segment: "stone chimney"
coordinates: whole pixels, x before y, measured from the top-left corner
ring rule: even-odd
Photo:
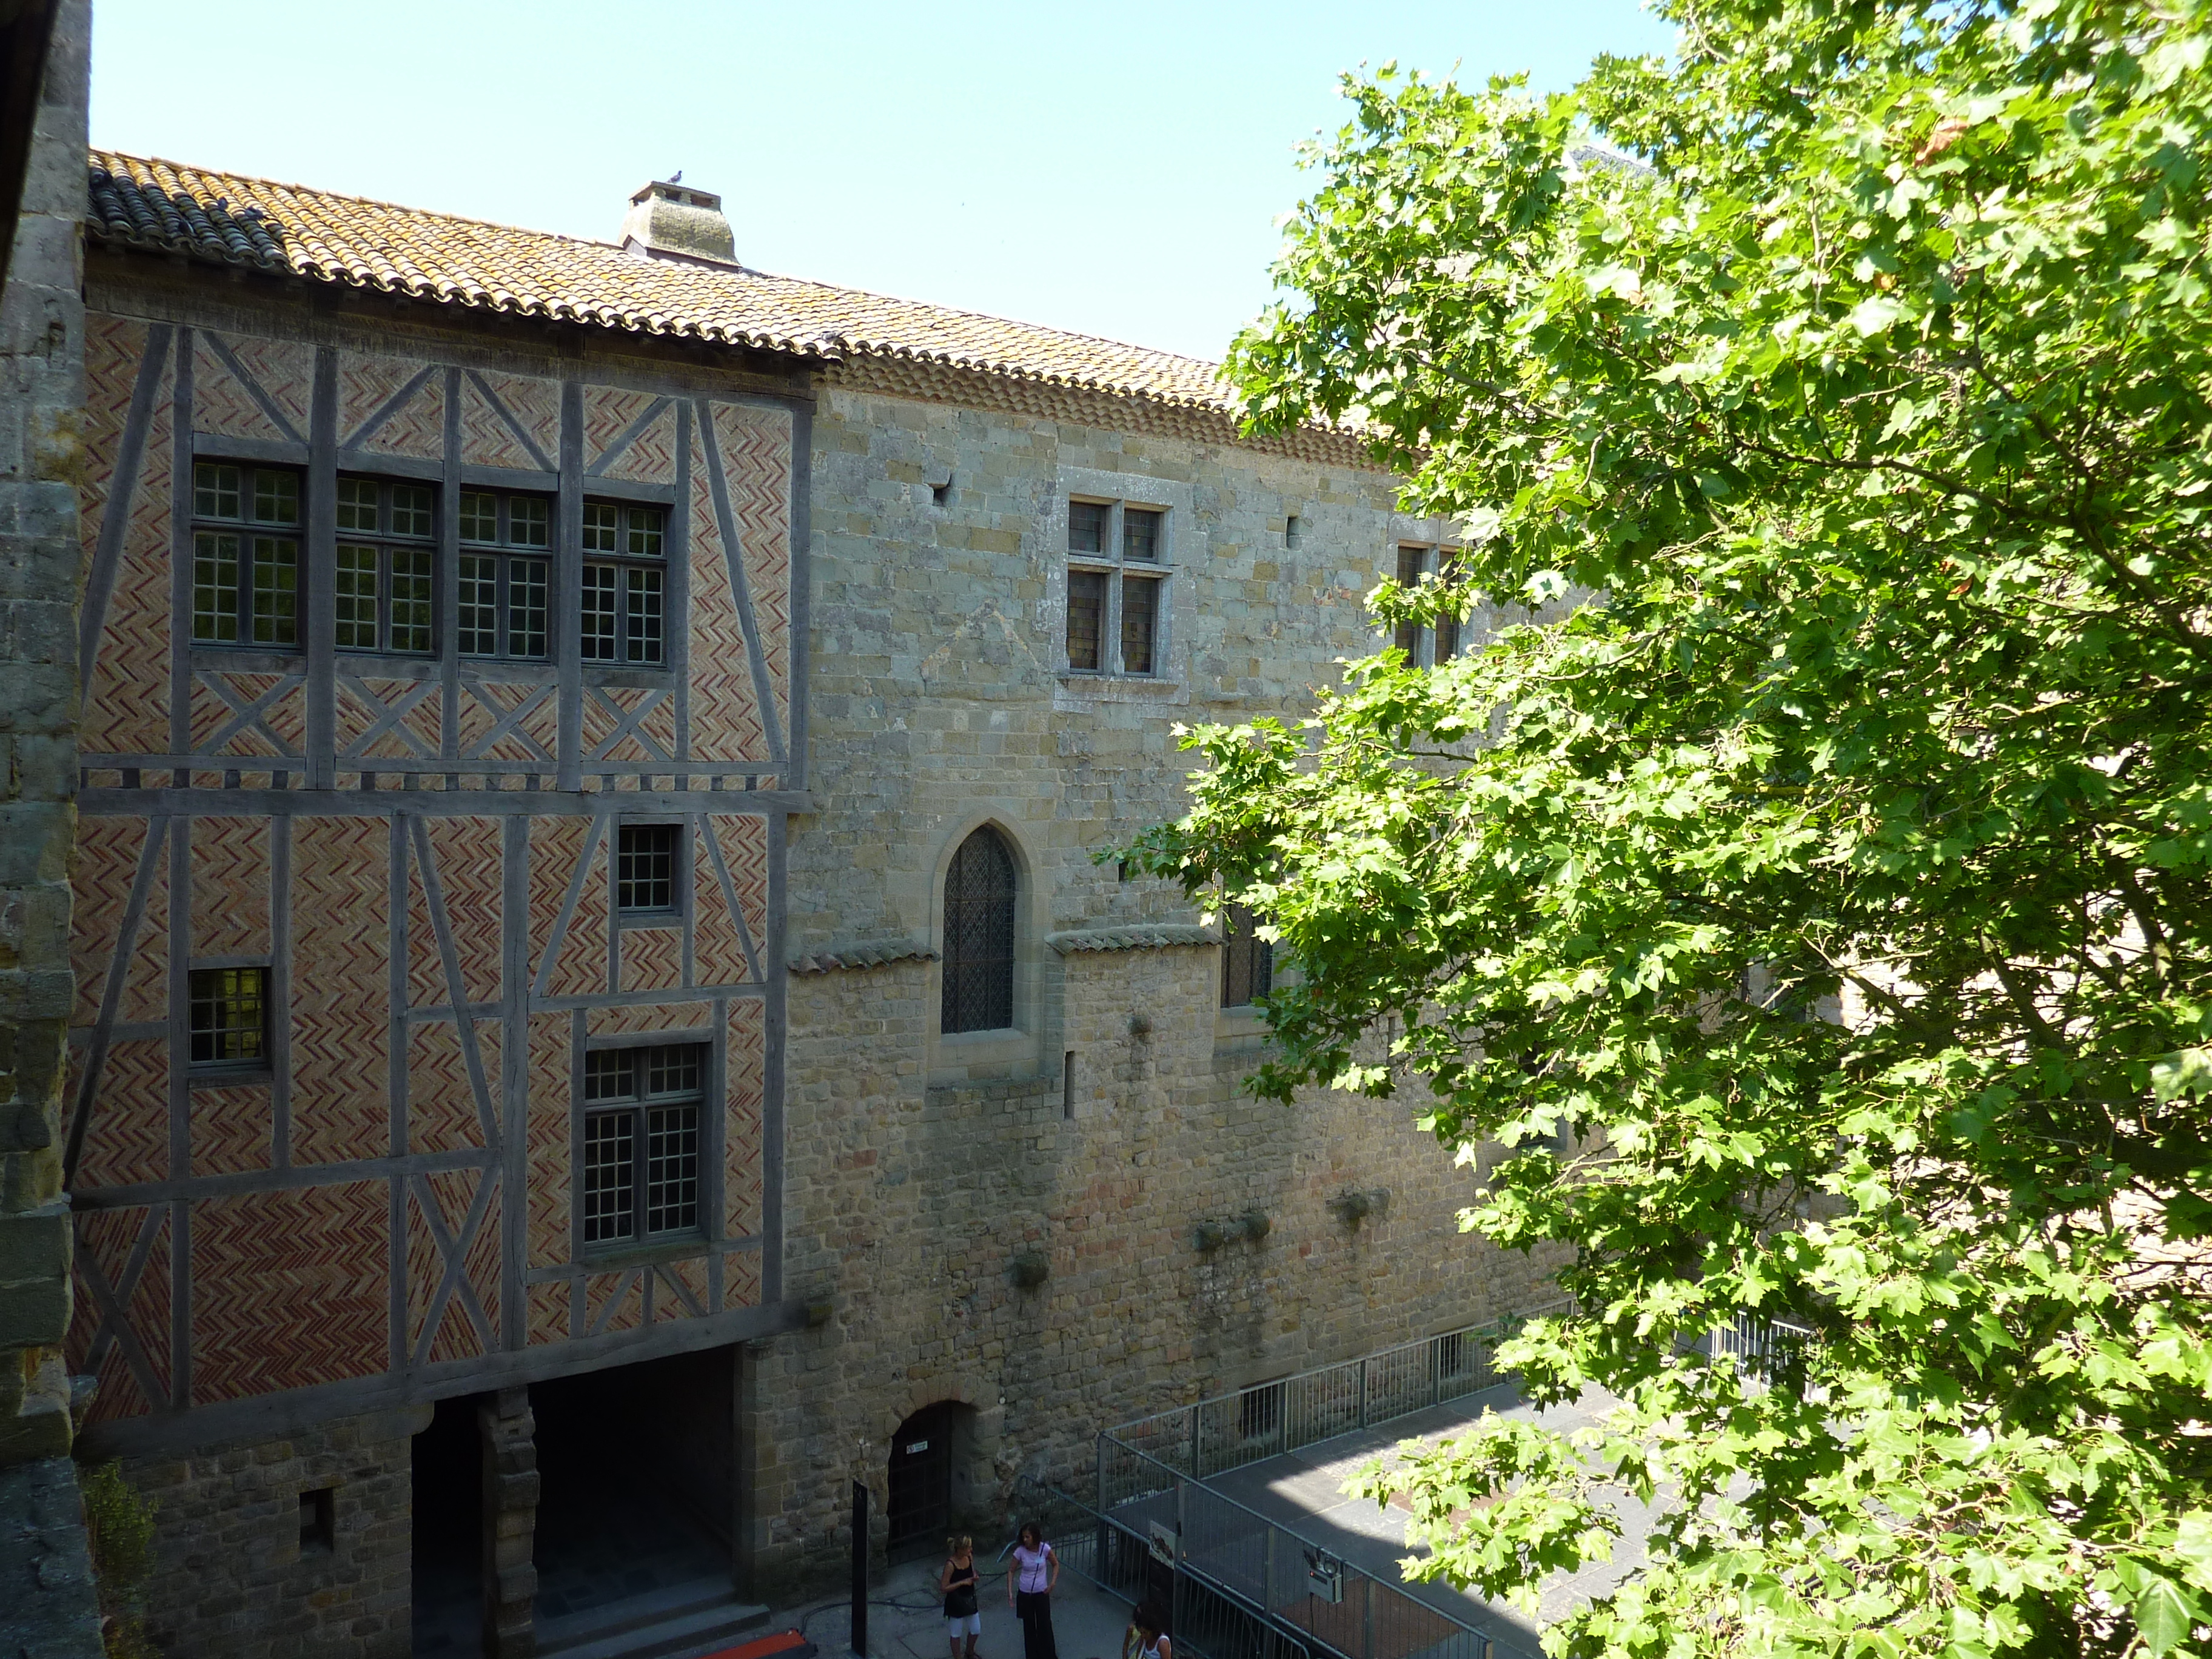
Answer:
[[[635,193],[622,228],[621,240],[625,251],[637,256],[732,266],[738,264],[732,234],[718,195],[692,188],[679,182],[654,180]]]

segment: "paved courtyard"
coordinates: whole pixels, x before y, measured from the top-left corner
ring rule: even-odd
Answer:
[[[936,1584],[942,1561],[935,1557],[899,1565],[871,1585],[868,1630],[868,1659],[949,1659],[950,1651]],[[1060,1659],[1120,1659],[1129,1615],[1128,1604],[1095,1589],[1073,1571],[1063,1571],[1054,1594],[1054,1626]],[[979,1659],[1023,1659],[1023,1631],[1005,1596],[1006,1563],[978,1541],[978,1564],[984,1579]],[[849,1607],[844,1599],[773,1613],[761,1629],[801,1628],[825,1659],[836,1659],[850,1651]]]
[[[1574,1405],[1537,1411],[1506,1385],[1253,1463],[1209,1480],[1208,1486],[1382,1580],[1399,1582],[1401,1561],[1406,1558],[1407,1510],[1347,1496],[1344,1489],[1358,1468],[1378,1457],[1395,1462],[1398,1445],[1411,1439],[1431,1443],[1464,1431],[1487,1411],[1534,1420],[1565,1432],[1595,1420],[1610,1402],[1595,1392]],[[1487,1601],[1441,1583],[1404,1583],[1406,1594],[1476,1626],[1508,1650],[1532,1656],[1540,1653],[1538,1630],[1618,1583],[1640,1563],[1653,1515],[1623,1491],[1610,1494],[1624,1530],[1611,1562],[1593,1564],[1576,1574],[1556,1574],[1543,1586],[1537,1620],[1503,1603]]]

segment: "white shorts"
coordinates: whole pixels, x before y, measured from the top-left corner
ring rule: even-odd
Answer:
[[[979,1612],[959,1617],[947,1617],[946,1621],[949,1638],[957,1643],[963,1636],[981,1637],[981,1620]]]

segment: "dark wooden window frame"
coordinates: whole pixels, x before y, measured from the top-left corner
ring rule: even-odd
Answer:
[[[557,570],[559,511],[556,497],[549,493],[465,486],[461,493],[462,530],[459,538],[459,582],[478,580],[471,568],[473,561],[492,562],[493,648],[483,650],[470,611],[480,599],[465,599],[453,622],[459,656],[474,659],[549,662],[556,659],[555,642],[560,636]],[[542,626],[534,631],[516,629],[516,577],[531,578],[526,566],[537,566],[543,574]],[[544,541],[514,540],[516,502],[542,503],[546,511]],[[468,526],[476,520],[470,503],[485,496],[495,501],[493,538],[469,534]],[[521,630],[526,642],[538,641],[538,650],[516,649],[514,635]]]
[[[718,1152],[708,1109],[715,1074],[713,1044],[695,1040],[661,1045],[613,1044],[586,1049],[580,1084],[579,1156],[574,1186],[576,1234],[581,1251],[590,1257],[705,1238],[715,1191],[710,1160]],[[680,1060],[690,1062],[689,1079],[679,1086],[654,1089],[655,1067]],[[607,1159],[605,1152],[619,1147],[620,1162]],[[665,1224],[672,1209],[679,1218],[672,1224]],[[614,1086],[626,1072],[628,1088]]]
[[[369,645],[340,640],[334,648],[349,654],[382,654],[422,658],[434,658],[439,651],[439,544],[437,489],[425,481],[349,471],[339,474],[340,492],[346,483],[368,483],[375,487],[377,525],[370,530],[341,525],[336,532],[337,559],[342,563],[348,547],[368,547],[376,551],[374,639]],[[422,645],[394,644],[394,593],[398,579],[394,568],[393,555],[426,556],[428,616]],[[420,530],[394,527],[393,490],[400,489],[422,490],[429,501],[428,528]],[[330,599],[334,611],[341,599],[335,587]],[[334,566],[333,585],[344,579]]]
[[[307,526],[307,480],[300,469],[216,458],[194,460],[191,489],[190,612],[184,620],[193,647],[298,653],[305,650],[305,546]],[[289,616],[270,605],[270,638],[255,637],[263,623],[259,572],[264,562],[263,544],[289,547]],[[224,639],[203,630],[203,592],[228,594],[234,637]],[[259,515],[263,481],[289,480],[294,515],[288,520]],[[204,561],[220,561],[222,537],[234,538],[235,571],[226,583],[203,581]],[[266,567],[273,572],[287,568],[271,559]],[[275,636],[289,631],[289,640]]]
[[[579,656],[586,667],[666,668],[670,662],[670,602],[675,588],[668,553],[671,511],[659,504],[589,496],[585,501],[582,601],[585,610],[574,621]],[[598,574],[605,572],[611,589],[611,654],[593,654],[585,629],[586,613],[592,611]],[[595,512],[612,514],[613,549],[591,546],[600,530],[592,519]],[[634,635],[645,634],[648,617],[653,641],[648,650]],[[642,606],[638,601],[650,590],[653,603]],[[657,551],[643,551],[648,542]]]
[[[187,1051],[189,1068],[196,1079],[265,1074],[271,1066],[271,999],[276,993],[270,963],[264,958],[243,961],[220,959],[191,963],[187,967]],[[234,1017],[241,1008],[250,1008],[250,1020]]]
[[[1170,624],[1175,517],[1170,507],[1148,502],[1078,495],[1069,496],[1065,555],[1069,579],[1069,623],[1062,641],[1065,672],[1070,675],[1150,679],[1164,678]],[[1103,580],[1103,592],[1097,623],[1097,663],[1079,666],[1073,655],[1076,580],[1085,575]],[[1133,670],[1126,661],[1125,590],[1132,582],[1147,585],[1152,604],[1150,665]],[[1100,549],[1077,548],[1078,506],[1106,508]],[[1131,514],[1147,514],[1155,528],[1153,558],[1128,556],[1135,527]]]
[[[623,928],[677,926],[690,913],[693,898],[692,860],[688,823],[684,818],[641,816],[617,819],[611,842],[609,874],[617,924]],[[647,829],[669,830],[673,840],[670,904],[660,908],[623,904],[623,841],[629,830]]]

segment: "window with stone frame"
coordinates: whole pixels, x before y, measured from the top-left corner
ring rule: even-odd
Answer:
[[[458,600],[454,623],[460,655],[544,661],[549,657],[553,503],[549,496],[466,489],[460,495],[458,568]]]
[[[1003,1030],[1014,1026],[1013,993],[1018,880],[1013,856],[1002,835],[987,824],[975,830],[956,852],[945,878],[940,1030],[945,1034]]]
[[[1392,644],[1405,654],[1407,666],[1427,667],[1448,660],[1458,654],[1463,641],[1463,629],[1459,618],[1446,617],[1431,629],[1407,620],[1395,624]],[[1446,545],[1405,544],[1396,548],[1395,579],[1401,586],[1416,587],[1426,575],[1448,585],[1457,579],[1460,549]]]
[[[1272,988],[1273,944],[1257,934],[1257,917],[1241,903],[1225,905],[1221,921],[1224,936],[1221,1006],[1225,1008],[1246,1007],[1268,994]]]
[[[193,468],[191,638],[194,644],[296,650],[300,646],[298,623],[302,514],[302,481],[296,471],[221,462],[196,462]]]
[[[583,580],[580,635],[581,656],[584,661],[653,666],[665,663],[666,603],[665,509],[658,506],[587,500],[582,509]]]
[[[333,577],[335,645],[341,650],[427,656],[434,650],[434,568],[437,538],[434,490],[427,484],[349,475],[337,480],[336,518],[337,535]]]
[[[710,1072],[711,1050],[703,1043],[597,1049],[585,1054],[582,1159],[579,1191],[580,1235],[585,1247],[602,1249],[696,1233],[701,1226],[703,1095]]]
[[[1072,498],[1068,503],[1066,666],[1070,673],[1150,677],[1158,675],[1166,642],[1169,583],[1173,576],[1170,552],[1170,516],[1166,509],[1121,501]]]

